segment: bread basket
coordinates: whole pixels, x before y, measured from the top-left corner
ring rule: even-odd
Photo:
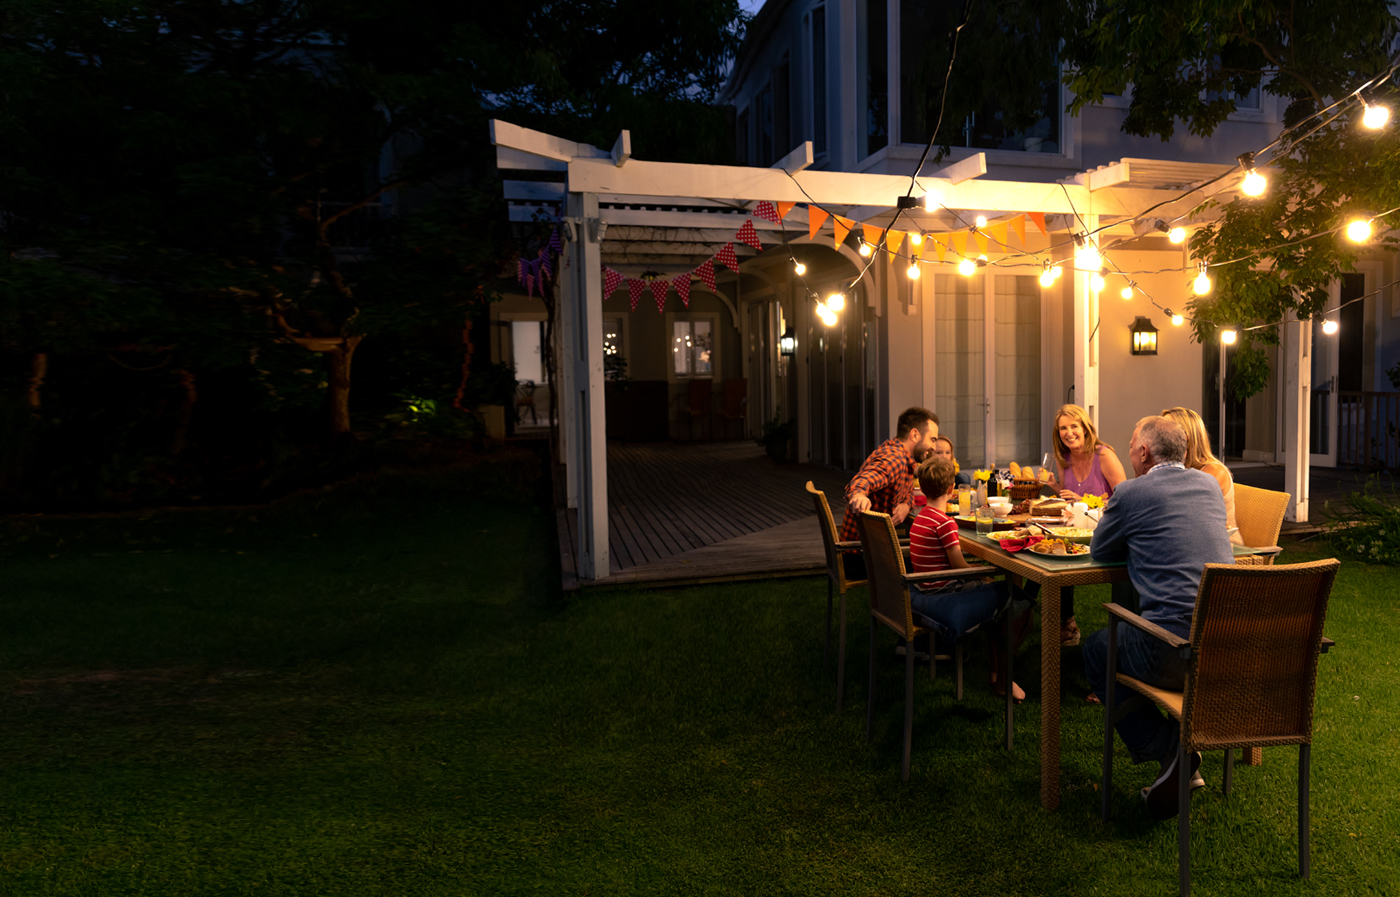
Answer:
[[[1037,482],[1013,482],[1008,489],[1009,495],[1014,502],[1020,502],[1029,499],[1034,499],[1040,496],[1044,484]]]

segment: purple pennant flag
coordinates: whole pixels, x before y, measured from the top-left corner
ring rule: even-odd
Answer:
[[[547,276],[553,276],[552,256],[543,249],[540,249],[539,267]]]
[[[527,289],[528,296],[533,297],[533,292],[535,285],[535,276],[531,273],[527,273],[524,278],[525,285]]]
[[[562,241],[559,227],[557,224],[551,234],[548,245],[550,250],[557,252],[562,251]]]

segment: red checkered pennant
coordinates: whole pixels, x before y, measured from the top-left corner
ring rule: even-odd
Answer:
[[[691,283],[689,274],[684,274],[673,279],[671,283],[682,301],[684,307],[688,308]]]
[[[657,305],[658,313],[663,313],[667,293],[670,286],[670,282],[663,279],[657,279],[650,282],[650,288]]]
[[[733,243],[728,243],[715,254],[714,258],[737,273],[739,270],[739,265]]]
[[[716,290],[716,278],[713,264],[713,260],[708,260],[694,270],[696,275],[712,292]]]
[[[631,310],[635,311],[637,304],[647,285],[645,281],[629,278],[626,281],[629,293]]]
[[[624,279],[623,274],[605,266],[603,269],[603,298],[606,299],[619,289]]]
[[[761,252],[762,250],[762,245],[756,230],[752,222],[749,218],[736,234],[736,239],[748,245]]]
[[[760,201],[757,206],[754,214],[761,219],[774,223],[780,223],[782,220],[777,208],[772,202],[766,201]]]

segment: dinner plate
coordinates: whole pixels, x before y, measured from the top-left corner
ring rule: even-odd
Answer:
[[[1084,554],[1065,555],[1061,555],[1036,551],[1036,545],[1027,550],[1039,557],[1054,560],[1092,560],[1091,555],[1087,550]]]

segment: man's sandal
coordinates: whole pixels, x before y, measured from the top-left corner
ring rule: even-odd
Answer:
[[[1074,618],[1070,618],[1062,623],[1061,636],[1061,647],[1072,647],[1080,644],[1082,635]]]

